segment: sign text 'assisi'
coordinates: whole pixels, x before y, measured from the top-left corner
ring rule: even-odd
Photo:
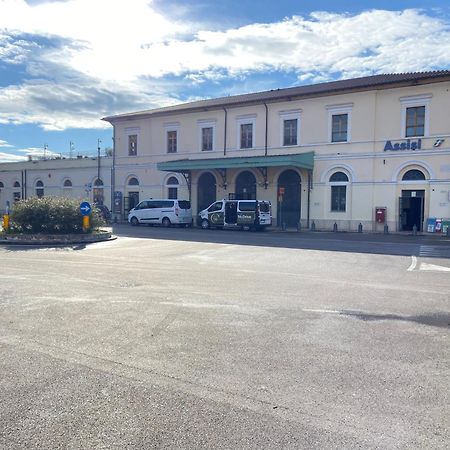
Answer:
[[[407,139],[406,141],[398,142],[397,142],[393,144],[390,140],[386,141],[384,149],[384,151],[390,151],[411,150],[420,150],[421,148],[422,141],[421,139],[413,140]]]

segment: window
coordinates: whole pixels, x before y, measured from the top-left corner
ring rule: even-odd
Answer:
[[[425,95],[402,97],[399,99],[402,107],[401,124],[401,137],[405,138],[416,137],[423,137],[429,135],[429,107],[432,96],[431,94],[423,94]]]
[[[35,185],[35,191],[36,195],[38,198],[42,198],[44,195],[44,185],[42,181],[40,180],[38,180]]]
[[[330,177],[331,189],[331,212],[346,212],[346,198],[347,184],[349,180],[347,175],[342,172],[336,172]]]
[[[65,188],[72,188],[72,184],[71,180],[68,179],[64,181],[63,186]]]
[[[131,177],[128,182],[128,185],[131,186],[138,186],[139,184],[139,182],[136,177]]]
[[[177,131],[175,130],[169,130],[171,131],[167,131],[167,152],[170,153],[176,153],[177,151]]]
[[[425,128],[425,106],[418,106],[414,107],[406,107],[406,124],[405,137],[409,137],[424,136]]]
[[[256,201],[251,201],[247,202],[239,202],[239,210],[243,212],[250,211],[255,211],[256,209]]]
[[[351,142],[351,118],[353,106],[353,103],[347,103],[349,104],[331,105],[327,106],[326,108],[328,112],[328,124],[329,142],[334,143]]]
[[[128,155],[131,156],[136,156],[137,154],[137,135],[135,134],[128,136]]]
[[[191,206],[190,201],[182,200],[181,199],[178,203],[178,204],[180,208],[186,210],[191,209]]]
[[[21,186],[19,182],[17,180],[15,183],[14,181],[13,187],[16,188],[20,188]]]
[[[241,149],[252,148],[253,146],[253,126],[250,122],[250,124],[241,124],[240,127],[240,147]]]
[[[171,199],[177,199],[178,197],[178,188],[179,182],[177,178],[173,176],[172,176],[170,177],[169,177],[166,183],[166,185],[168,189],[168,198]]]
[[[0,189],[3,188],[4,188],[4,186],[3,182],[0,182]]]
[[[216,202],[208,208],[208,212],[213,212],[222,210],[223,204],[223,202]]]
[[[331,142],[347,142],[348,120],[348,114],[332,114],[332,129]]]
[[[21,200],[21,193],[19,192],[14,192],[13,195],[13,201],[16,202]]]
[[[297,145],[297,137],[298,123],[298,119],[287,119],[289,120],[284,120],[283,139],[283,146]]]
[[[402,181],[421,181],[426,180],[426,178],[423,172],[419,170],[415,169],[411,169],[413,170],[409,170],[402,176]]]
[[[213,149],[213,127],[202,127],[201,130],[201,150],[204,151],[212,151]]]

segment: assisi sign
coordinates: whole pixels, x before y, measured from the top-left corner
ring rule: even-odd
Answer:
[[[413,140],[407,139],[406,141],[396,142],[393,144],[390,140],[386,141],[384,149],[384,151],[389,151],[416,150],[420,150],[421,148],[422,141],[421,139]]]

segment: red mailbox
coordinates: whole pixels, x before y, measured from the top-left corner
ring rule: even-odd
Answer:
[[[375,218],[377,223],[385,223],[386,221],[386,207],[376,207],[375,210]]]

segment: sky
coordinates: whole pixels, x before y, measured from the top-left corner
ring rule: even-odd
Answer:
[[[335,1],[263,0],[0,0],[0,161],[19,161],[31,156],[60,156],[93,155],[112,147],[112,127],[102,117],[128,112],[144,110],[196,100],[385,73],[450,69],[450,3],[446,0]]]

